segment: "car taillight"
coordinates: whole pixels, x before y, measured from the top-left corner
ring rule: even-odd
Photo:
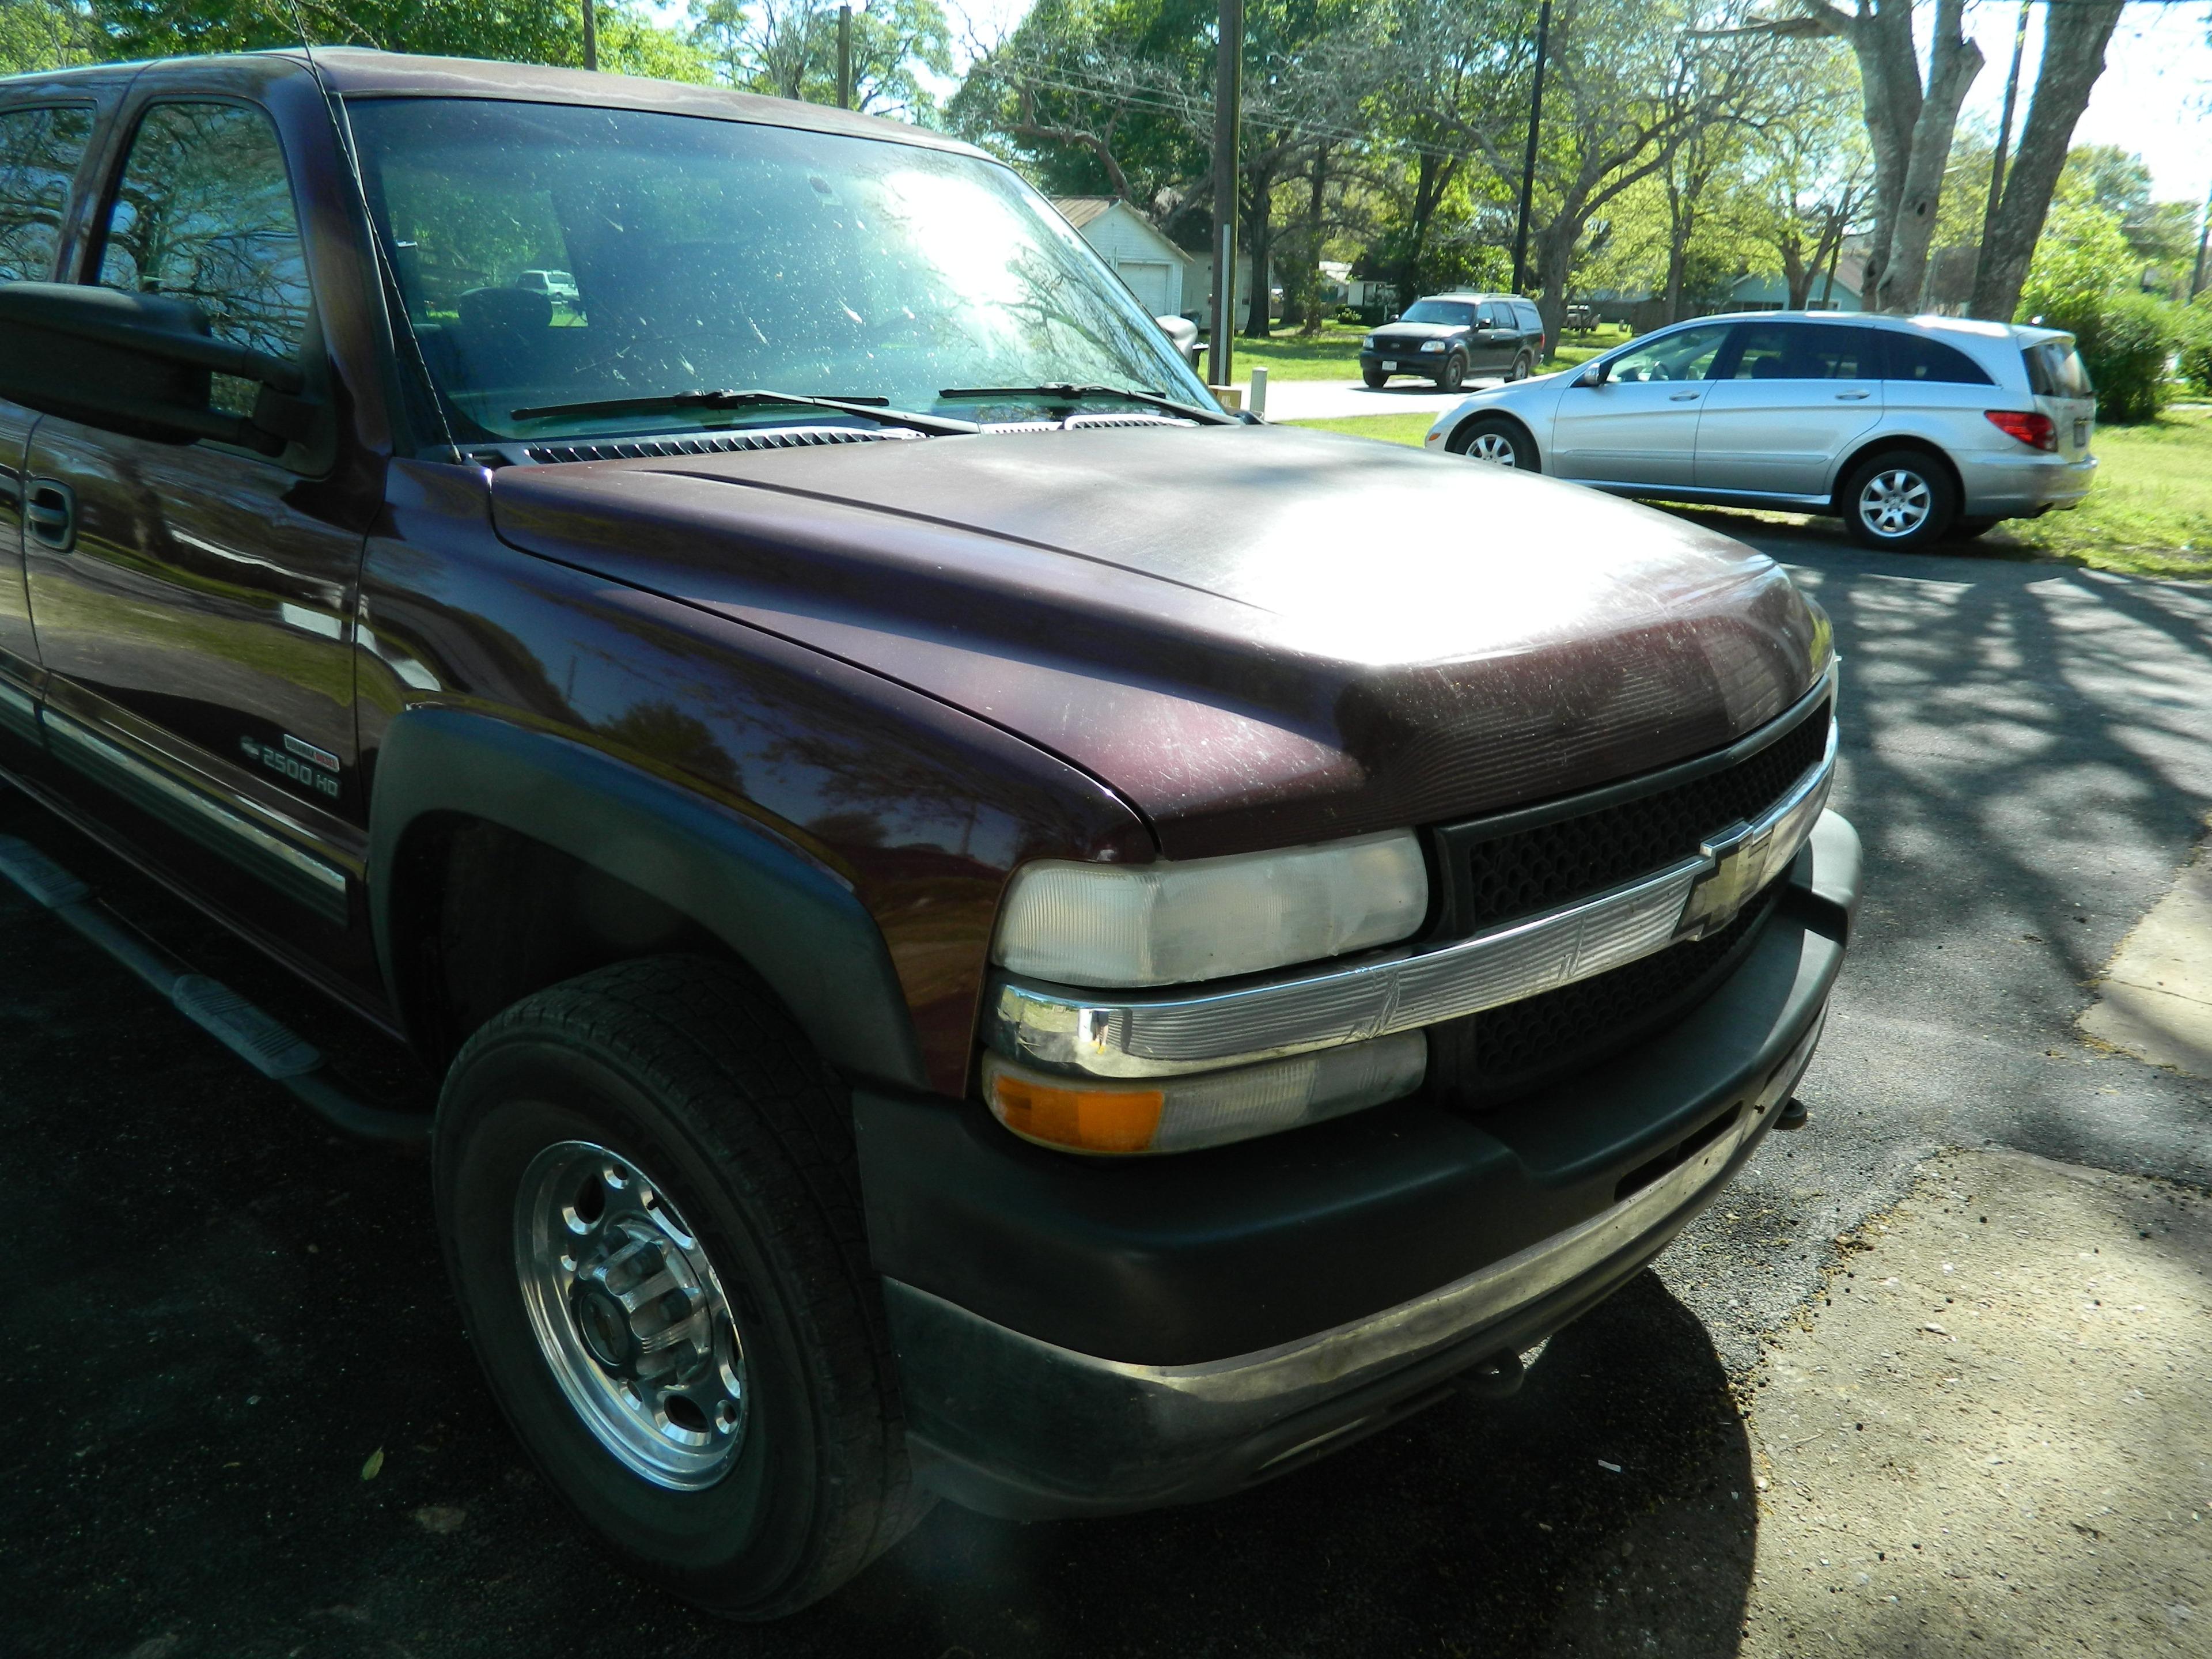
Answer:
[[[2051,417],[2040,412],[2022,412],[2006,410],[1987,410],[1984,415],[1990,422],[2009,436],[2033,448],[2045,451],[2055,451],[2057,447],[2056,425]]]

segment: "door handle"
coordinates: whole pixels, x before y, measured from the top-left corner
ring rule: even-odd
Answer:
[[[1838,401],[1856,401],[1866,399],[1871,394],[1865,391],[1850,391],[1834,394]]]
[[[1669,394],[1669,401],[1695,401],[1702,395],[1692,392],[1685,392]]]
[[[23,517],[27,532],[40,544],[56,551],[68,552],[74,544],[76,526],[76,501],[71,488],[51,480],[34,479],[30,482]]]

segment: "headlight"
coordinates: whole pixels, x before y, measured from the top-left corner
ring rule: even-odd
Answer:
[[[1423,343],[1419,349],[1425,353],[1442,353],[1445,349],[1445,341],[1431,339]]]
[[[1363,337],[1362,344],[1362,349],[1371,351],[1377,349],[1376,338],[1372,336]]]
[[[1103,988],[1190,983],[1307,962],[1406,938],[1419,927],[1428,909],[1428,876],[1418,839],[1412,830],[1397,830],[1298,849],[1129,866],[1048,860],[1026,865],[1015,872],[1003,905],[993,951],[993,960],[1013,973],[1069,985]]]
[[[994,1115],[1013,1133],[1059,1149],[1113,1155],[1177,1153],[1287,1130],[1398,1099],[1416,1091],[1425,1079],[1426,1034],[1413,1031],[1234,1070],[1123,1084],[1053,1076],[987,1053],[982,1062],[983,1095]]]

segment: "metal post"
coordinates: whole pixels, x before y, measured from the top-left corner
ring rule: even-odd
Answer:
[[[2017,21],[2008,78],[2002,106],[2001,121],[1993,151],[1990,178],[1981,240],[1978,249],[1971,292],[1977,290],[1994,233],[2002,198],[2006,158],[2014,118],[2032,0],[2021,0]]]
[[[853,84],[851,48],[852,6],[842,3],[839,8],[838,26],[838,101],[840,108],[850,110],[853,106]]]
[[[1533,178],[1539,140],[1551,0],[1540,0],[1531,113],[1524,156],[1524,168],[1520,193],[1515,242],[1512,290],[1517,294],[1525,291],[1527,251],[1533,190]]]
[[[596,71],[598,68],[598,34],[595,12],[597,0],[582,0],[583,65],[586,71]]]
[[[1219,0],[1214,148],[1214,270],[1210,301],[1209,380],[1214,386],[1229,386],[1233,360],[1236,259],[1239,173],[1239,137],[1241,106],[1241,62],[1244,21],[1243,0]]]

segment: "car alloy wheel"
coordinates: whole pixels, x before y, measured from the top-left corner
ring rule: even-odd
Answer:
[[[1517,452],[1510,438],[1503,432],[1493,428],[1479,433],[1470,441],[1463,453],[1471,459],[1485,461],[1507,467],[1516,467],[1518,464]]]
[[[1928,520],[1934,506],[1933,493],[1926,477],[1911,469],[1895,467],[1877,472],[1867,479],[1860,490],[1856,509],[1866,528],[1875,535],[1887,540],[1907,538],[1920,530]]]
[[[546,1146],[529,1164],[516,1199],[514,1260],[529,1320],[548,1366],[579,1418],[604,1448],[640,1477],[670,1490],[696,1491],[718,1482],[735,1462],[744,1443],[750,1405],[744,1349],[724,1291],[697,1238],[648,1176],[616,1152],[590,1142],[572,1139]]]

